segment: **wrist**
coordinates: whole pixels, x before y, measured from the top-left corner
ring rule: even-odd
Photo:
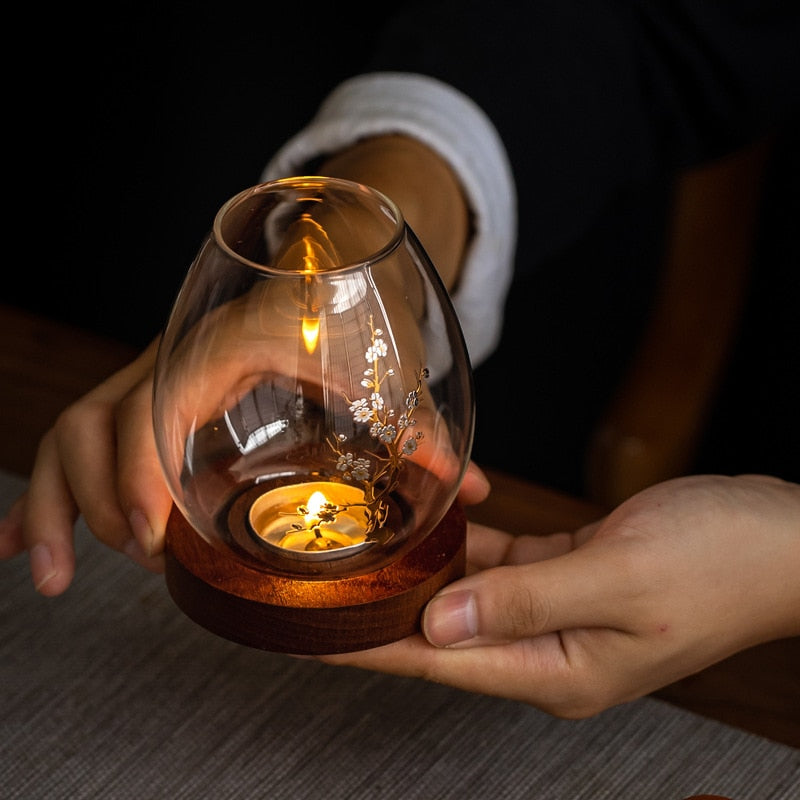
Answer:
[[[364,139],[327,159],[319,170],[324,174],[364,183],[382,192],[397,204],[406,220],[424,247],[448,290],[455,288],[470,233],[469,208],[459,180],[446,161],[425,144],[409,136],[401,135],[383,135]]]

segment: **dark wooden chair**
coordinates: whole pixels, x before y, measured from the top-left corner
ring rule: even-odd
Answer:
[[[717,162],[685,172],[677,181],[664,266],[652,315],[630,367],[595,432],[586,456],[586,483],[589,499],[611,508],[648,485],[683,474],[689,469],[728,357],[745,296],[756,231],[762,178],[770,145],[766,139]]]

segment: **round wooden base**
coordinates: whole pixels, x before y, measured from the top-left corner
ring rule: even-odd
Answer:
[[[466,519],[462,509],[454,504],[435,530],[419,545],[393,564],[368,574],[327,580],[308,580],[267,574],[247,566],[205,542],[174,507],[168,523],[166,539],[166,583],[173,600],[188,617],[211,632],[238,643],[269,651],[309,655],[320,655],[366,649],[401,639],[419,631],[421,611],[428,600],[444,585],[464,575],[466,562]]]

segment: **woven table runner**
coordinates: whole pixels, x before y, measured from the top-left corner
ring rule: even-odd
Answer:
[[[0,680],[0,796],[5,800],[78,800],[82,798],[156,800],[248,798],[346,800],[529,798],[540,800],[679,800],[703,792],[738,800],[800,799],[800,752],[646,697],[582,721],[559,720],[522,704],[471,694],[418,680],[397,678],[254,650],[216,637],[189,620],[173,603],[160,576],[150,574],[94,540],[81,522],[77,534],[77,575],[71,588],[59,598],[42,598],[33,591],[24,555],[0,564]],[[26,483],[20,478],[0,472],[0,511],[4,512]]]

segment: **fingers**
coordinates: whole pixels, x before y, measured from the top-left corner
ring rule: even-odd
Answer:
[[[27,492],[16,504],[14,515],[21,523],[21,535],[29,556],[32,581],[37,591],[47,596],[54,596],[64,591],[72,580],[75,568],[75,559],[72,541],[74,525],[78,512],[59,462],[55,432],[50,431],[40,443],[35,466]]]
[[[488,479],[481,469],[472,461],[470,461],[467,468],[459,490],[459,500],[465,505],[470,505],[479,503],[486,499],[490,492],[491,487]]]
[[[98,396],[77,404],[62,414],[54,432],[57,445],[51,461],[38,461],[32,477],[30,496],[30,522],[41,520],[43,507],[59,504],[64,505],[66,498],[51,496],[51,486],[47,485],[57,470],[62,471],[70,494],[76,507],[80,510],[88,527],[99,540],[117,550],[123,550],[132,535],[128,524],[122,512],[117,494],[117,455],[115,435],[114,406]]]
[[[430,601],[423,615],[423,634],[375,650],[325,657],[326,661],[427,679],[466,690],[523,701],[559,716],[579,718],[643,695],[766,639],[797,634],[797,594],[791,591],[798,568],[797,521],[800,510],[800,486],[767,479],[709,476],[678,479],[642,492],[602,519],[569,536],[512,537],[494,529],[472,525],[466,551],[472,566],[485,570],[450,584]],[[734,606],[743,613],[731,616]]]
[[[430,601],[423,615],[423,631],[429,642],[439,647],[470,647],[514,641],[564,629],[602,627],[625,630],[632,624],[628,601],[642,582],[633,574],[630,581],[619,581],[620,571],[625,569],[622,553],[615,563],[615,571],[604,570],[600,550],[590,544],[580,549],[531,563],[495,567],[473,574],[450,585]],[[567,543],[563,537],[550,543],[555,553]],[[506,562],[512,564],[519,556],[512,551],[505,554]],[[614,554],[606,552],[605,556],[614,559]]]
[[[344,664],[430,680],[466,690],[523,701],[561,717],[580,718],[647,693],[701,669],[740,649],[743,641],[730,636],[718,620],[730,621],[729,615],[710,614],[710,627],[694,623],[705,614],[694,599],[680,609],[670,608],[670,587],[647,564],[670,557],[662,550],[641,550],[639,534],[626,535],[615,541],[587,542],[577,550],[517,566],[495,566],[450,585],[429,602],[422,625],[429,642],[419,636],[369,651],[325,658],[332,663]],[[514,549],[489,529],[489,541],[498,546],[489,555],[493,563],[511,563]],[[672,619],[683,623],[674,627],[661,624]],[[556,537],[554,551],[563,545],[563,537]],[[679,559],[679,569],[686,569],[685,559]],[[687,593],[682,589],[678,593],[679,602]]]
[[[56,430],[60,463],[72,501],[82,514],[89,529],[99,541],[129,556],[139,564],[154,571],[162,570],[159,555],[163,547],[163,524],[169,509],[162,511],[169,498],[160,470],[153,439],[149,400],[151,383],[146,380],[135,386],[117,405],[107,402],[100,393],[77,404],[62,415]],[[38,489],[30,494],[37,502],[31,503],[33,516],[47,494]],[[56,468],[44,465],[33,474],[52,474]],[[67,498],[50,502],[65,503]],[[160,538],[155,532],[160,524]]]
[[[571,551],[576,545],[576,535],[565,533],[558,533],[547,536],[527,536],[510,534],[498,529],[471,522],[468,527],[467,548],[467,563],[471,570],[484,570],[498,566],[529,563],[555,557]]]
[[[118,488],[121,509],[130,530],[144,555],[149,558],[160,557],[164,549],[166,523],[172,506],[172,498],[166,486],[156,448],[153,430],[151,407],[152,389],[152,375],[135,387],[121,402],[116,424]]]
[[[558,634],[553,633],[500,646],[480,646],[464,649],[432,647],[420,634],[371,650],[321,657],[322,661],[336,665],[350,666],[436,682],[466,691],[524,702],[558,716],[576,718],[589,716],[626,698],[611,678],[612,668],[607,668],[608,678],[596,675],[596,665],[590,656],[592,632],[587,632],[587,641],[564,642]],[[613,631],[602,631],[604,646],[624,663],[624,655],[632,645],[628,636]]]
[[[151,425],[149,409],[142,409],[140,402],[126,404],[125,397],[139,393],[152,363],[148,351],[134,362],[112,376],[62,413],[54,429],[57,451],[54,455],[55,463],[38,462],[34,470],[30,495],[39,506],[50,499],[44,491],[34,491],[38,480],[47,480],[60,467],[75,504],[84,518],[88,527],[98,539],[114,549],[121,550],[132,547],[133,534],[122,506],[126,491],[130,491],[130,472],[123,476],[117,472],[129,456],[129,449],[121,450],[117,431],[131,425],[140,431]],[[135,420],[135,414],[143,414],[144,420]]]
[[[173,502],[165,481],[156,449],[152,416],[153,372],[159,341],[155,340],[132,366],[132,377],[136,382],[118,401],[115,409],[113,434],[116,445],[116,492],[121,513],[125,519],[136,546],[131,546],[129,540],[126,551],[139,563],[153,571],[163,571],[163,554],[166,523]]]
[[[140,358],[112,376],[63,412],[54,426],[42,439],[27,491],[14,505],[0,528],[0,555],[6,557],[28,549],[33,583],[40,593],[50,596],[63,592],[71,582],[75,571],[74,526],[79,515],[83,515],[88,527],[101,542],[127,554],[140,564],[156,571],[160,570],[159,541],[163,544],[163,525],[160,540],[157,533],[147,536],[146,530],[158,529],[158,519],[166,519],[167,491],[160,476],[153,440],[149,395],[151,385],[147,377],[151,372],[155,351],[155,342]],[[132,465],[120,468],[130,456]]]

